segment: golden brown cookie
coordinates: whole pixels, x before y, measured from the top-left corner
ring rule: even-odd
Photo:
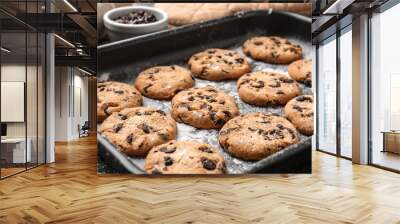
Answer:
[[[279,64],[288,64],[294,61],[302,58],[303,51],[300,45],[292,44],[288,39],[274,36],[260,36],[256,37],[253,37],[247,40],[243,45],[243,50],[245,54],[255,59],[264,61],[268,63]]]
[[[299,82],[301,82],[308,86],[311,86],[312,78],[312,61],[309,59],[303,59],[292,62],[288,67],[288,72],[290,76],[294,79]]]
[[[222,127],[228,120],[240,114],[239,113],[238,107],[233,97],[224,92],[218,90],[210,85],[202,88],[193,88],[182,91],[175,96],[172,100],[172,116],[176,121],[188,124],[194,127],[207,129],[218,128]]]
[[[139,107],[131,108],[124,109],[119,112],[116,112],[109,116],[99,127],[99,133],[107,139],[111,143],[117,147],[121,151],[130,156],[145,156],[150,149],[155,146],[167,142],[176,138],[177,131],[176,122],[171,117],[161,110],[153,109],[155,108]]]
[[[225,169],[224,159],[220,153],[210,145],[194,141],[170,141],[170,142],[160,145],[151,149],[146,158],[144,168],[147,173],[152,174],[223,174]]]
[[[150,68],[145,70],[139,74],[135,81],[135,86],[144,96],[155,99],[164,100],[169,100],[176,94],[180,91],[189,88],[193,86],[195,82],[191,75],[190,71],[180,66],[174,65],[169,66],[158,66]]]
[[[313,121],[314,117],[313,108],[313,97],[310,95],[301,95],[289,101],[286,105],[284,109],[284,113],[288,120],[292,122],[300,133],[308,136],[313,135],[314,125]]]
[[[289,121],[282,117],[268,113],[251,113],[245,115],[239,116],[228,121],[223,127],[220,132],[219,141],[220,145],[228,152],[234,156],[240,158],[247,160],[260,160],[291,145],[299,142],[298,134],[294,126]]]
[[[196,54],[191,57],[188,63],[190,69],[195,76],[202,79],[218,81],[220,80],[235,79],[250,71],[251,71],[251,65],[244,56],[235,51],[230,50],[220,49],[213,48]]]
[[[123,109],[133,107],[142,106],[142,97],[140,93],[136,89],[133,85],[129,85],[129,84],[111,81],[106,82],[97,82],[97,116],[99,124],[101,122],[112,113],[117,112]]]
[[[237,83],[237,87],[240,98],[245,102],[254,105],[263,106],[280,104],[283,105],[288,101],[296,96],[300,95],[301,91],[300,87],[293,79],[286,75],[272,72],[253,72],[245,75],[240,78]]]

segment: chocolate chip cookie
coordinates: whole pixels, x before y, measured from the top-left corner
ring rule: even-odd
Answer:
[[[172,100],[172,116],[176,121],[188,124],[194,127],[207,129],[218,128],[222,127],[227,121],[236,116],[239,115],[238,107],[233,97],[224,92],[218,90],[210,85],[202,88],[193,88],[182,91],[175,96]]]
[[[292,44],[288,39],[274,36],[260,36],[256,37],[253,37],[247,40],[243,45],[243,50],[245,54],[255,59],[264,61],[268,63],[279,64],[288,64],[294,61],[302,58],[303,51],[300,45]]]
[[[245,75],[240,78],[237,83],[237,87],[240,98],[245,102],[254,105],[262,106],[282,104],[283,105],[288,101],[296,96],[300,95],[301,91],[300,87],[293,79],[286,75],[272,72],[253,72]]]
[[[169,142],[158,146],[151,149],[146,158],[144,166],[145,171],[150,174],[221,174],[225,171],[224,159],[220,153],[210,145],[194,141],[171,141]]]
[[[313,120],[314,116],[313,109],[313,97],[310,95],[301,95],[289,101],[286,105],[284,109],[284,113],[288,120],[292,122],[300,133],[308,136],[313,135],[313,131],[314,125]]]
[[[147,69],[139,74],[135,81],[135,86],[144,96],[155,99],[164,100],[169,100],[176,94],[180,91],[189,88],[193,86],[195,82],[191,75],[190,71],[182,67],[175,65],[169,66],[158,66]]]
[[[195,76],[202,79],[218,81],[220,80],[235,79],[250,71],[251,71],[251,65],[244,56],[235,51],[230,50],[220,49],[213,48],[196,54],[191,57],[188,63],[190,69]]]
[[[161,110],[153,109],[155,108],[139,107],[134,108],[128,108],[112,114],[100,125],[99,132],[103,136],[111,143],[115,145],[119,150],[130,156],[145,156],[152,147],[165,143],[176,138],[177,131],[176,122],[171,117]]]
[[[312,78],[312,61],[309,59],[302,59],[292,62],[288,67],[288,72],[291,77],[297,81],[306,84],[307,86],[311,86]]]
[[[140,93],[136,89],[133,85],[129,85],[129,84],[111,81],[106,82],[97,82],[97,114],[98,122],[101,122],[113,112],[117,112],[125,108],[141,106],[142,104],[142,97]]]
[[[268,113],[252,113],[236,117],[227,122],[220,131],[219,142],[222,147],[229,153],[236,157],[247,160],[260,160],[291,145],[299,142],[298,134],[294,126],[289,121],[282,117]]]

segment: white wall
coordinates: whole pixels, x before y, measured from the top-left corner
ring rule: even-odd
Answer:
[[[69,67],[56,67],[56,79],[55,86],[56,84],[55,99],[55,127],[56,131],[55,136],[55,141],[66,141],[73,140],[78,138],[78,125],[83,125],[84,122],[88,120],[88,78],[81,72],[78,69]]]

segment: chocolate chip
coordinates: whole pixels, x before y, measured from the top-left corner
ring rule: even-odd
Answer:
[[[216,163],[213,161],[204,157],[202,157],[201,160],[202,163],[204,168],[208,170],[215,170],[216,168]]]
[[[151,173],[155,175],[160,174],[162,174],[162,172],[161,172],[157,169],[153,169]]]
[[[272,51],[271,54],[272,57],[274,58],[278,58],[279,56],[279,55],[276,51]]]
[[[296,101],[303,102],[304,101],[313,102],[312,98],[307,96],[302,95],[302,96],[297,97],[296,100]]]
[[[309,87],[313,86],[312,85],[312,81],[310,79],[306,79],[305,81],[304,79],[304,84]]]
[[[254,45],[259,46],[263,44],[261,41],[254,41],[253,43]]]
[[[150,133],[153,128],[150,126],[144,123],[138,126],[138,127],[142,129],[144,133],[148,134],[149,133]]]
[[[271,139],[268,140],[279,139],[283,139],[284,137],[282,130],[278,130],[274,129],[272,130],[265,135],[267,136]]]
[[[298,112],[303,112],[303,108],[297,105],[293,105],[292,109],[293,108],[295,110],[300,111]]]
[[[175,66],[171,65],[173,66],[170,66],[172,70],[175,70]]]
[[[292,129],[288,128],[284,128],[290,133],[292,139],[295,139],[296,137],[295,133]]]
[[[278,124],[275,126],[281,130],[285,129],[283,128],[285,127],[281,124]]]
[[[235,62],[240,64],[244,63],[244,59],[242,58],[237,58],[236,57]]]
[[[146,114],[141,111],[137,111],[135,114],[135,115],[140,116],[145,115],[143,114]]]
[[[218,119],[215,123],[215,125],[220,126],[224,125],[226,121],[223,119]]]
[[[156,112],[164,116],[166,116],[166,113],[164,111],[160,110],[156,110]]]
[[[285,93],[281,90],[279,90],[275,93],[278,95],[283,95]]]
[[[199,76],[203,76],[207,75],[208,71],[207,72],[207,67],[202,67],[202,69],[199,74]]]
[[[175,147],[171,148],[163,147],[159,149],[161,152],[168,153],[168,154],[172,153],[176,151],[176,148]]]
[[[101,92],[105,90],[106,89],[103,87],[98,90]]]
[[[286,77],[280,77],[279,80],[284,83],[292,83],[295,81],[291,79]]]
[[[194,101],[196,99],[192,96],[190,96],[189,98],[188,96],[188,101]]]
[[[248,127],[248,131],[249,130],[253,132],[257,131],[257,129],[256,128]]]
[[[233,115],[228,111],[222,111],[225,115],[225,116],[229,118]]]
[[[108,106],[105,106],[104,111],[103,109],[104,113],[104,114],[109,115],[111,114],[108,112]]]
[[[298,53],[298,49],[297,49],[293,47],[289,48],[289,51],[296,54]]]
[[[148,84],[148,85],[143,88],[145,89],[143,89],[145,93],[148,93],[148,88],[149,88],[154,84]]]
[[[255,88],[260,88],[264,87],[264,82],[260,80],[259,80],[255,82],[251,82],[250,85],[251,86]]]
[[[229,128],[224,130],[220,132],[220,135],[223,135],[228,134],[233,131],[239,130],[239,128],[237,127],[233,128]]]
[[[172,158],[168,156],[165,156],[164,158],[164,162],[165,166],[171,166],[173,163],[174,162]]]
[[[113,130],[116,134],[117,133],[122,129],[123,125],[122,123],[119,123],[113,126]]]
[[[126,24],[146,24],[156,22],[157,20],[156,16],[151,13],[151,12],[143,10],[141,10],[137,11],[131,12],[125,15],[117,17],[114,21],[119,23]]]
[[[118,114],[121,120],[126,120],[128,117],[127,116],[122,114]]]
[[[248,83],[252,80],[247,79],[243,79],[238,85],[238,89],[239,88],[244,84]],[[248,74],[245,76],[249,76],[251,74]]]
[[[114,90],[113,92],[120,95],[124,93],[124,91],[122,90]]]
[[[215,121],[216,119],[216,112],[212,111],[211,110],[210,115],[211,120]]]
[[[208,147],[206,146],[200,146],[198,149],[203,152],[212,153],[214,152]]]
[[[157,135],[164,141],[168,141],[169,139],[169,134],[167,133],[161,133],[157,132]]]
[[[134,139],[133,134],[129,134],[126,139],[127,143],[131,144],[133,140]]]

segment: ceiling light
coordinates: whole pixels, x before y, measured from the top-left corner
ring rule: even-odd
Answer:
[[[1,47],[1,49],[0,47],[1,51],[3,51],[7,53],[10,53],[12,51],[4,47]]]
[[[65,4],[67,4],[73,11],[78,12],[78,10],[67,0],[63,0]]]
[[[56,34],[53,35],[58,38],[58,39],[62,41],[66,44],[73,48],[75,48],[75,45],[65,39],[60,36]]]
[[[78,67],[78,71],[79,70],[84,73],[90,76],[91,76],[93,75],[89,72]]]
[[[346,8],[354,2],[356,0],[337,0],[325,10],[324,11],[322,14],[326,15],[329,14],[342,14],[344,9]]]

